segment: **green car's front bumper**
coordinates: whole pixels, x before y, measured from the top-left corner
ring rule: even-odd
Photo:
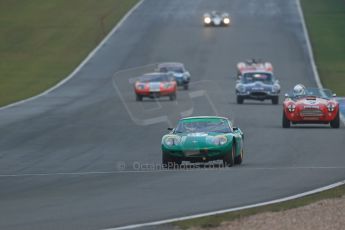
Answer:
[[[207,146],[200,148],[194,148],[186,149],[178,146],[168,147],[164,145],[162,145],[162,150],[163,154],[175,160],[184,161],[197,162],[210,161],[223,159],[225,155],[231,153],[232,149],[232,143],[227,143],[227,144],[220,146]]]

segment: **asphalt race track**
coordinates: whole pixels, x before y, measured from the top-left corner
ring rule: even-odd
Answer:
[[[173,1],[145,0],[103,46],[70,81],[47,95],[26,103],[0,111],[0,229],[100,229],[165,219],[262,202],[307,191],[345,179],[345,144],[344,125],[339,129],[332,129],[327,126],[303,126],[281,129],[282,105],[273,105],[269,102],[246,102],[242,105],[236,105],[234,88],[237,62],[253,57],[263,58],[272,62],[284,92],[298,83],[315,86],[305,39],[295,0],[216,0],[177,0]],[[216,114],[231,118],[245,133],[245,157],[243,165],[225,169],[202,168],[193,170],[150,170],[150,165],[161,163],[160,141],[168,126],[175,124],[179,116]],[[157,101],[145,99],[141,102],[136,102],[130,83],[132,78],[143,72],[153,70],[155,62],[176,61],[184,63],[193,76],[189,91],[178,90],[177,101],[172,102],[164,98]],[[226,10],[231,14],[233,25],[228,28],[203,28],[202,23],[202,14],[213,9]]]

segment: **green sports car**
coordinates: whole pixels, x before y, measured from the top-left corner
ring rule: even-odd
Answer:
[[[206,162],[216,160],[223,160],[224,165],[231,166],[235,164],[241,164],[243,159],[243,142],[244,136],[242,132],[239,128],[233,127],[231,121],[224,117],[212,116],[200,116],[196,117],[190,117],[181,119],[178,123],[177,127],[173,129],[170,128],[170,133],[162,137],[162,162],[165,167],[182,163],[182,161],[189,161],[193,163],[198,162]]]

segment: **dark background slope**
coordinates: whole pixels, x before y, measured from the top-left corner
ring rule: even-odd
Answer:
[[[284,92],[297,83],[315,85],[306,50],[306,43],[295,1],[275,0],[222,1],[182,0],[170,1],[146,0],[83,68],[77,75],[66,84],[48,95],[19,106],[0,111],[0,174],[0,229],[96,229],[157,220],[261,202],[298,193],[344,179],[344,129],[335,130],[324,126],[294,128],[286,130],[281,128],[281,105],[275,106],[267,102],[252,102],[241,105],[235,104],[234,84],[235,66],[238,61],[253,57],[260,57],[272,61]],[[133,167],[133,162],[159,164],[161,160],[160,139],[169,125],[174,125],[180,114],[209,115],[216,114],[229,117],[245,132],[245,158],[243,166],[226,169],[203,169],[187,171],[136,171]],[[162,61],[177,61],[184,62],[192,74],[193,83],[189,92],[179,91],[177,103],[166,100],[135,102],[127,79],[154,68],[150,64]],[[202,13],[214,9],[228,10],[233,19],[233,26],[226,28],[203,28],[201,22]],[[127,168],[121,172],[118,167],[118,162],[126,162]],[[168,122],[155,123],[161,119]]]

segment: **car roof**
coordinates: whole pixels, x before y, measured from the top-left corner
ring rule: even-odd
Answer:
[[[165,75],[170,76],[170,75],[166,73],[157,72],[154,72],[150,73],[146,73],[140,76],[154,76],[152,77],[157,76]]]
[[[146,73],[140,76],[139,76],[138,80],[150,79],[151,78],[159,76],[165,76],[169,77],[171,76],[167,73],[154,72],[150,73]]]
[[[221,119],[229,120],[228,118],[219,116],[195,116],[191,117],[186,117],[179,120],[197,119],[210,118],[210,119],[214,118]]]
[[[214,10],[212,11],[208,14],[220,16],[221,15],[228,15],[228,13],[227,12],[223,12],[218,10]]]
[[[245,70],[241,72],[242,75],[248,73],[264,73],[273,75],[273,72],[268,71],[264,69],[262,69],[262,72],[260,69],[256,69],[254,70]]]
[[[184,64],[176,62],[164,62],[166,63],[161,63],[157,66],[160,68],[161,67],[176,67],[174,66],[179,67],[183,67],[184,65]]]

